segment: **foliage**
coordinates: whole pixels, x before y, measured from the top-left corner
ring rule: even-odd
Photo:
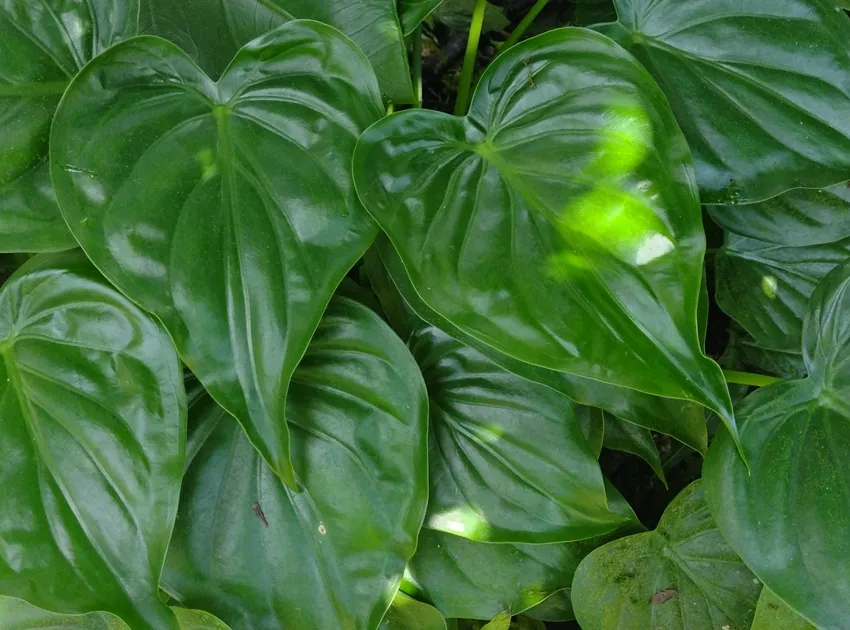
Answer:
[[[850,156],[850,23],[842,2],[826,0],[391,0],[8,0],[0,4],[0,597],[0,630],[83,628],[98,630],[552,630],[567,621],[586,629],[845,630],[850,626]]]

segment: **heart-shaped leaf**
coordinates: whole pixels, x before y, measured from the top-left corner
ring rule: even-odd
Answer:
[[[717,630],[726,626],[729,630],[748,630],[762,585],[726,542],[712,519],[704,499],[701,483],[695,482],[683,490],[668,506],[656,530],[622,538],[597,549],[588,555],[577,569],[573,584],[572,599],[577,619],[583,630],[633,630],[639,628],[663,628],[667,630]]]
[[[437,609],[429,605],[414,599],[402,592],[397,592],[392,604],[377,630],[447,630],[446,621]]]
[[[421,533],[416,553],[410,563],[401,589],[431,603],[447,618],[467,618],[489,620],[506,609],[516,614],[538,605],[549,597],[570,588],[575,570],[582,559],[592,550],[618,536],[639,531],[641,527],[628,504],[614,489],[608,497],[612,510],[629,520],[615,533],[604,537],[569,543],[537,544],[496,544],[476,542],[457,536],[425,528]],[[571,609],[560,611],[558,616],[563,619],[573,619]]]
[[[467,117],[460,118],[433,111],[411,110],[387,118],[369,128],[359,140],[354,157],[354,178],[360,199],[390,239],[416,293],[426,305],[467,334],[516,360],[654,394],[696,401],[717,411],[735,433],[731,405],[720,368],[702,354],[697,318],[705,240],[689,152],[663,95],[645,70],[619,46],[592,31],[568,28],[555,30],[522,43],[501,54],[482,76]]]
[[[754,620],[750,630],[818,630],[814,626],[798,615],[766,587],[762,591],[756,611]]]
[[[139,0],[100,0],[96,2],[75,2],[45,0],[41,2],[5,2],[0,5],[0,159],[0,252],[56,251],[76,247],[76,242],[64,222],[57,206],[51,183],[48,162],[48,137],[53,114],[68,84],[84,65],[103,50],[123,39],[137,33]]]
[[[622,516],[612,513],[608,508],[603,477],[599,465],[580,428],[569,399],[551,389],[505,371],[477,352],[432,326],[423,325],[407,342],[423,373],[429,394],[430,424],[430,496],[426,527],[485,542],[540,543],[580,540],[609,533],[624,521]]]
[[[746,203],[763,200],[797,187],[821,188],[847,179],[850,167],[850,46],[848,17],[827,0],[615,0],[619,22],[595,27],[631,51],[649,69],[665,93],[694,154],[702,198],[705,203]]]
[[[727,233],[724,246],[716,254],[716,299],[719,306],[740,324],[762,347],[782,351],[799,351],[802,339],[803,319],[809,299],[816,286],[830,271],[850,257],[850,232],[843,239],[821,244],[802,246],[776,244]]]
[[[20,600],[7,597],[0,597],[0,628],[6,630],[130,630],[128,626],[117,617],[108,613],[92,613],[85,615],[62,615],[41,610]],[[230,630],[228,626],[209,613],[175,607],[171,607],[172,611],[176,617],[180,630]]]
[[[413,553],[427,504],[427,396],[420,372],[405,346],[373,312],[350,300],[335,297],[294,377],[285,415],[292,431],[295,472],[303,492],[293,492],[265,465],[230,416],[205,396],[192,407],[189,444],[190,463],[184,479],[179,518],[171,544],[163,580],[166,590],[188,606],[211,611],[233,627],[258,629],[303,628],[358,630],[377,627],[394,596],[406,564]]]
[[[153,319],[110,286],[80,253],[38,256],[19,269],[0,290],[0,471],[0,541],[0,592],[56,612],[78,614],[99,610],[117,614],[136,630],[177,628],[173,615],[159,599],[157,585],[176,514],[185,453],[186,403],[179,360],[167,334]]]
[[[850,481],[845,455],[850,449],[850,301],[850,261],[831,272],[812,295],[805,321],[803,350],[810,377],[804,380],[779,383],[759,390],[747,397],[738,409],[742,422],[742,442],[751,464],[751,475],[735,461],[734,446],[721,435],[711,447],[705,466],[707,496],[712,512],[726,538],[751,568],[774,593],[821,629],[837,630],[846,627],[850,585]]]
[[[217,77],[224,71],[233,56],[243,45],[290,20],[307,19],[322,22],[343,31],[367,55],[377,74],[381,91],[395,102],[414,103],[414,97],[406,48],[396,0],[179,0],[142,0],[142,32],[160,36],[175,42],[193,58],[207,74]]]
[[[523,362],[498,351],[457,327],[425,304],[413,288],[398,257],[386,237],[379,235],[376,245],[364,256],[369,277],[395,330],[404,338],[408,337],[421,320],[427,321],[480,353],[506,370],[547,386],[562,393],[582,405],[602,408],[618,417],[643,427],[670,435],[702,453],[707,452],[708,440],[703,408],[695,403],[669,398],[662,398],[624,387],[549,369]]]
[[[354,143],[361,130],[381,115],[380,97],[368,60],[347,38],[333,28],[313,22],[293,21],[243,47],[218,83],[213,83],[176,46],[158,38],[140,37],[115,46],[88,65],[69,88],[54,122],[51,143],[53,179],[63,214],[86,253],[116,286],[163,321],[183,358],[218,402],[239,419],[253,444],[284,481],[293,484],[284,407],[289,380],[306,347],[336,286],[373,240],[376,228],[357,202],[349,172]]]

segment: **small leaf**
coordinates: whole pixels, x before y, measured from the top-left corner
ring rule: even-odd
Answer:
[[[648,464],[663,483],[667,484],[659,453],[650,431],[641,427],[606,414],[603,444],[607,448],[633,454],[641,458]]]
[[[166,589],[187,606],[208,610],[235,628],[313,628],[325,630],[364,630],[378,626],[397,590],[404,568],[414,551],[427,504],[427,398],[420,371],[404,345],[374,313],[349,299],[333,299],[294,377],[286,411],[293,439],[293,461],[301,492],[291,492],[257,454],[232,418],[208,397],[197,400],[190,413],[189,465],[184,478],[179,517],[169,550],[163,581]]]
[[[742,421],[742,443],[751,463],[751,474],[737,464],[733,446],[721,435],[712,446],[705,464],[706,494],[713,514],[725,537],[763,582],[776,595],[818,627],[838,629],[847,625],[847,603],[850,599],[850,495],[846,491],[850,482],[845,454],[850,450],[850,292],[850,261],[830,272],[811,297],[804,325],[803,351],[809,377],[803,380],[783,382],[763,388],[748,396],[738,409]]]
[[[828,0],[644,0],[615,0],[619,22],[596,27],[632,52],[654,76],[665,93],[693,152],[703,203],[749,203],[767,199],[792,188],[820,188],[846,180],[850,167],[850,132],[846,123],[850,116],[850,20]]]
[[[759,600],[754,620],[750,630],[818,630],[814,626],[798,615],[765,586]]]
[[[425,526],[483,542],[541,543],[579,540],[610,533],[624,520],[609,510],[601,470],[578,424],[569,399],[555,391],[505,371],[473,349],[467,347],[432,326],[425,325],[412,335],[409,345],[420,366],[429,392],[431,441],[429,459],[431,492]]]
[[[0,252],[37,252],[66,250],[77,246],[60,213],[51,184],[48,163],[48,137],[53,114],[68,84],[84,65],[105,49],[137,32],[139,0],[99,0],[95,2],[5,2],[0,5],[0,40],[3,50],[0,60],[0,232]]]
[[[398,0],[399,15],[404,35],[408,37],[420,24],[424,20],[433,12],[437,9],[444,0]]]
[[[454,29],[465,31],[469,29],[476,0],[443,0],[433,13],[435,19]],[[499,31],[510,25],[510,21],[506,17],[503,9],[489,2],[486,2],[482,31]]]
[[[213,82],[177,47],[159,38],[138,37],[111,48],[86,67],[69,88],[54,122],[51,141],[53,178],[63,215],[86,253],[117,287],[164,322],[187,365],[222,406],[235,415],[268,464],[288,483],[294,483],[284,409],[290,379],[336,286],[373,241],[377,229],[357,201],[349,173],[353,145],[362,130],[383,114],[379,93],[369,62],[348,38],[329,26],[293,20],[243,47],[218,83]]]
[[[115,613],[137,630],[163,630],[177,627],[175,618],[158,596],[158,581],[174,523],[185,456],[186,402],[179,359],[165,331],[149,316],[108,284],[81,253],[36,256],[18,270],[0,290],[0,471],[0,541],[0,592],[55,612],[77,615],[97,610]]]
[[[433,111],[411,110],[381,120],[362,135],[355,150],[353,171],[359,198],[390,239],[414,290],[425,304],[465,333],[519,361],[649,393],[698,402],[718,412],[732,432],[736,431],[728,393],[720,368],[703,354],[697,320],[704,252],[704,235],[689,151],[663,95],[646,71],[614,42],[591,31],[571,28],[554,30],[516,45],[498,57],[483,74],[467,117],[460,118]]]
[[[427,604],[420,602],[399,591],[394,598],[392,604],[377,630],[447,630],[446,621],[437,609]]]
[[[481,628],[481,630],[510,630],[512,617],[511,612],[502,612],[497,615],[488,623]]]
[[[572,599],[577,619],[583,630],[630,630],[655,627],[671,630],[717,630],[725,626],[735,630],[746,630],[752,620],[761,584],[729,546],[712,520],[698,481],[683,490],[667,508],[656,530],[616,540],[590,553],[578,567],[573,584]]]

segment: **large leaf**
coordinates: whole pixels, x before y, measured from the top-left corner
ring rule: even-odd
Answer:
[[[498,365],[514,373],[554,389],[583,405],[602,408],[620,418],[646,428],[668,434],[703,453],[707,451],[708,441],[703,408],[696,404],[686,401],[649,395],[639,391],[537,366],[523,362],[496,350],[455,326],[424,303],[410,284],[400,260],[386,238],[379,235],[376,245],[365,255],[370,279],[394,328],[405,338],[416,325],[409,322],[411,310],[415,311],[413,318],[418,322],[420,318],[435,326],[479,352]],[[381,267],[381,261],[386,262],[386,268]]]
[[[108,613],[92,613],[80,616],[62,615],[41,610],[20,600],[6,597],[0,597],[0,630],[130,630],[128,626],[118,618]],[[174,607],[170,610],[175,614],[180,630],[230,630],[226,625],[209,613]]]
[[[850,261],[828,274],[812,296],[805,322],[803,350],[810,377],[804,380],[778,383],[761,389],[747,397],[740,407],[743,446],[750,459],[751,475],[737,463],[733,445],[721,435],[710,449],[705,468],[708,501],[721,530],[739,554],[770,589],[793,608],[823,630],[846,629],[850,586],[850,477],[845,454],[850,450]]]
[[[394,598],[392,604],[377,630],[447,630],[446,621],[438,610],[427,604],[420,602],[399,591]]]
[[[573,583],[572,598],[576,616],[583,630],[634,630],[640,628],[662,628],[666,630],[747,630],[754,614],[761,584],[726,542],[712,519],[704,499],[701,482],[695,482],[682,491],[667,508],[656,530],[635,535],[612,542],[590,553],[579,566]]]
[[[179,359],[165,331],[153,319],[112,288],[80,253],[36,256],[11,277],[0,292],[0,484],[0,541],[0,592],[56,612],[78,614],[98,610],[116,613],[136,630],[176,628],[176,620],[158,597],[158,581],[176,514],[185,453],[186,404]]]
[[[214,84],[176,46],[158,38],[142,37],[115,46],[86,67],[69,88],[54,122],[51,141],[53,179],[63,214],[86,253],[114,284],[132,299],[162,319],[184,360],[218,402],[239,419],[253,444],[284,481],[293,483],[284,407],[289,380],[336,286],[373,240],[376,227],[358,204],[349,173],[353,144],[362,129],[382,114],[375,78],[364,55],[336,29],[314,22],[293,21],[243,47],[219,82]]]
[[[354,177],[360,199],[390,239],[417,295],[429,307],[464,332],[518,361],[659,395],[696,401],[717,411],[736,432],[728,393],[719,367],[702,354],[697,319],[704,250],[704,238],[690,155],[663,95],[643,68],[618,45],[591,31],[566,27],[530,39],[500,55],[481,78],[468,117],[460,118],[433,111],[411,110],[383,119],[361,136],[354,155]]]
[[[728,233],[724,245],[716,256],[717,304],[739,323],[764,348],[782,351],[799,351],[802,338],[803,319],[808,301],[819,281],[838,265],[850,257],[850,234],[841,240],[809,246],[779,245]]]
[[[286,628],[358,630],[376,628],[392,600],[416,543],[427,502],[427,396],[420,372],[405,346],[373,312],[350,300],[335,297],[295,375],[287,404],[287,420],[292,431],[294,463],[302,493],[291,492],[266,466],[230,416],[208,398],[202,398],[193,408],[189,443],[190,463],[184,479],[178,523],[171,544],[163,580],[166,590],[188,606],[211,611],[237,630],[276,630]]]
[[[744,206],[708,206],[709,214],[722,228],[739,235],[774,244],[788,246],[808,246],[832,243],[850,236],[850,187],[846,182],[824,189],[797,189],[763,202]]]
[[[766,586],[762,591],[758,604],[751,630],[818,630],[798,615],[776,596]]]
[[[176,43],[194,59],[207,74],[216,77],[224,71],[233,56],[244,44],[294,18],[315,20],[337,28],[347,35],[364,51],[377,73],[381,91],[394,101],[408,103],[414,101],[406,48],[395,0],[142,0],[142,27],[145,32],[161,36]]]
[[[7,1],[0,4],[0,148],[0,252],[56,251],[75,247],[76,243],[60,214],[51,185],[48,161],[48,136],[55,108],[70,81],[91,58],[121,39],[137,34],[139,0],[101,0],[97,2],[78,2],[67,0],[44,0],[40,2]]]
[[[846,180],[850,171],[850,84],[850,20],[828,0],[615,0],[620,22],[596,27],[629,49],[649,69],[666,94],[694,154],[703,202],[708,203],[744,203],[763,200],[795,187],[819,188]]]
[[[601,469],[576,419],[570,400],[552,389],[505,371],[477,352],[432,326],[423,326],[410,338],[409,345],[421,368],[429,393],[431,443],[429,448],[430,496],[425,526],[474,540],[490,542],[535,543],[574,541],[609,533],[624,521],[622,516],[609,512]]]

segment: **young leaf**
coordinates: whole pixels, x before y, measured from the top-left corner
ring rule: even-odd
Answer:
[[[5,2],[0,5],[0,40],[2,47],[0,58],[0,220],[0,252],[58,251],[75,247],[76,243],[61,216],[52,189],[48,164],[48,136],[54,111],[70,81],[88,61],[108,47],[137,32],[139,0],[100,0],[96,2],[63,2],[48,0],[40,2]]]
[[[751,475],[736,460],[733,445],[721,435],[712,446],[705,464],[706,492],[712,512],[725,537],[758,576],[779,597],[820,628],[839,629],[847,626],[847,603],[850,599],[850,494],[846,491],[850,482],[845,454],[850,448],[850,300],[850,263],[843,263],[821,282],[811,299],[804,326],[803,350],[810,377],[804,380],[778,383],[758,390],[745,399],[739,410],[742,421],[742,443],[751,463]]]
[[[717,411],[735,434],[731,405],[720,368],[702,354],[697,319],[704,250],[704,237],[690,155],[662,93],[645,70],[619,46],[592,31],[570,28],[555,30],[523,42],[499,56],[483,75],[466,118],[415,109],[381,120],[361,136],[354,154],[354,179],[361,201],[391,240],[414,289],[423,302],[462,331],[518,361],[655,394],[695,401]]]
[[[850,234],[845,234],[846,238],[822,244],[803,246],[773,244],[727,233],[724,245],[715,257],[717,287],[716,300],[721,309],[738,322],[761,346],[776,350],[799,351],[802,339],[804,317],[808,301],[817,284],[833,269],[850,257]]]
[[[167,591],[188,606],[209,610],[235,628],[276,629],[280,627],[361,630],[377,627],[397,589],[407,562],[413,553],[427,504],[427,396],[420,372],[405,346],[373,312],[350,300],[335,297],[294,377],[285,414],[292,433],[294,466],[302,493],[290,491],[260,458],[229,415],[207,397],[194,405],[189,443],[190,462],[184,479],[178,523],[170,546],[163,582]]]
[[[482,630],[510,630],[512,617],[511,612],[501,612],[489,622],[480,629]]]
[[[603,477],[595,456],[582,433],[568,397],[503,370],[478,353],[431,326],[422,326],[411,338],[408,345],[418,361],[428,389],[430,404],[430,500],[425,526],[482,542],[541,543],[580,540],[612,532],[624,519],[608,509]]]
[[[399,591],[394,598],[391,606],[384,617],[378,630],[446,630],[447,626],[445,620],[438,610],[427,604],[418,601]]]
[[[367,59],[347,38],[331,27],[308,21],[292,21],[242,48],[218,83],[213,83],[176,46],[158,38],[140,37],[115,46],[86,67],[70,87],[56,116],[51,139],[53,177],[62,212],[86,253],[117,287],[164,322],[186,363],[221,405],[237,417],[254,445],[278,475],[293,484],[284,409],[288,383],[336,286],[373,240],[376,228],[358,203],[349,174],[352,151],[359,132],[382,114],[377,85]]]
[[[735,630],[746,630],[752,620],[761,584],[726,542],[711,518],[699,481],[684,489],[667,508],[656,530],[617,540],[591,552],[578,567],[573,584],[572,599],[577,619],[583,630],[628,630],[657,627],[667,630],[717,630],[725,626]]]
[[[703,203],[746,203],[764,200],[795,187],[819,188],[846,180],[850,169],[850,45],[848,17],[829,0],[615,0],[619,22],[595,27],[634,53],[661,85],[693,151]]]
[[[798,615],[776,596],[766,586],[762,591],[756,611],[754,620],[750,630],[817,630],[814,626]]]
[[[343,31],[366,55],[376,71],[381,91],[394,101],[404,103],[415,102],[405,45],[396,0],[179,0],[142,0],[142,15],[143,32],[160,36],[175,42],[192,57],[208,75],[216,77],[225,71],[231,59],[243,45],[290,20],[307,19],[322,22]]]
[[[22,599],[48,610],[76,615],[98,610],[115,613],[137,630],[177,628],[174,616],[158,598],[158,581],[175,518],[185,454],[186,402],[179,359],[165,331],[149,316],[110,286],[80,253],[37,256],[18,270],[0,290],[0,480],[0,541],[0,593]]]

